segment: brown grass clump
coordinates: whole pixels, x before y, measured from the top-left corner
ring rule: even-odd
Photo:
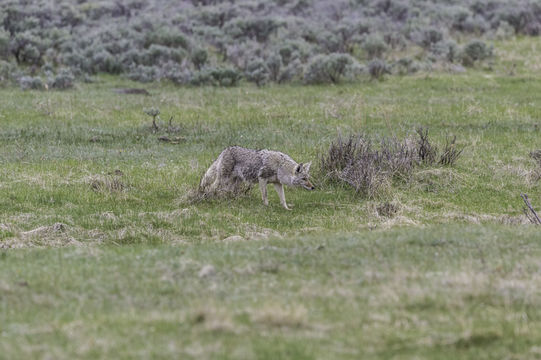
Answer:
[[[242,183],[240,182],[225,188],[212,191],[207,189],[197,188],[189,189],[181,199],[181,203],[194,204],[199,203],[205,201],[229,199],[236,199],[247,196],[253,187],[253,185],[248,183]]]
[[[111,193],[124,191],[127,187],[121,180],[119,176],[115,174],[114,176],[111,175],[95,177],[91,179],[89,184],[92,190],[98,192],[106,192]]]
[[[534,182],[540,181],[541,177],[541,150],[535,150],[531,152],[530,152],[529,156],[534,160],[537,166],[536,167],[533,171],[532,176]]]
[[[264,305],[256,310],[252,311],[251,318],[252,321],[259,324],[270,327],[277,327],[300,328],[309,326],[307,319],[307,309],[302,305],[282,306],[275,304],[271,305]]]
[[[420,161],[427,164],[433,164],[436,158],[437,148],[431,144],[428,138],[428,129],[421,127],[420,126],[417,130],[418,139],[417,144],[417,150],[418,156]]]
[[[446,143],[441,153],[439,163],[442,165],[452,166],[457,160],[461,155],[465,147],[460,147],[456,145],[456,135],[451,138],[447,138]]]
[[[327,153],[320,157],[320,169],[330,181],[342,181],[352,186],[358,194],[371,198],[389,186],[394,178],[407,176],[410,174],[417,157],[409,142],[405,141],[400,141],[395,138],[385,138],[381,140],[379,146],[374,145],[370,138],[364,135],[351,135],[345,140],[340,134],[336,141],[332,142]]]
[[[356,193],[369,198],[373,198],[391,186],[393,181],[399,179],[410,179],[415,167],[423,165],[435,165],[438,158],[437,164],[448,166],[454,165],[464,150],[456,145],[456,136],[447,141],[439,157],[437,147],[430,142],[428,136],[428,130],[420,127],[416,132],[418,138],[414,139],[410,137],[400,140],[395,137],[383,138],[376,144],[365,134],[351,135],[345,139],[339,134],[336,140],[332,142],[327,152],[320,157],[320,169],[326,180],[346,183],[354,188]]]
[[[377,212],[379,216],[390,218],[394,217],[398,212],[400,210],[400,206],[397,204],[390,202],[387,201],[380,204],[376,207]]]

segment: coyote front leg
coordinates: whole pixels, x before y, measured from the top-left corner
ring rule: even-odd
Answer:
[[[264,178],[259,178],[259,184],[261,192],[263,202],[266,207],[268,205],[267,190],[267,180],[263,179]]]
[[[288,208],[285,198],[284,189],[283,184],[274,184],[274,186],[277,192],[281,203],[284,208],[288,210],[290,210],[292,209]]]

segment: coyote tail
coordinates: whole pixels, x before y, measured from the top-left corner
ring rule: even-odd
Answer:
[[[199,192],[201,193],[205,193],[209,191],[209,187],[215,182],[218,175],[217,173],[218,167],[218,159],[211,164],[211,165],[200,180],[199,188]]]

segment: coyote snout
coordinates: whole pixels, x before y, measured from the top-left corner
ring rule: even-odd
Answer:
[[[303,187],[308,190],[315,190],[314,186],[309,180],[309,172],[311,163],[297,163],[284,153],[268,150],[256,150],[248,149],[237,146],[233,146],[225,149],[208,169],[200,182],[200,191],[205,192],[229,191],[241,182],[259,183],[262,196],[263,203],[268,206],[267,191],[267,184],[272,182],[277,192],[281,203],[284,208],[290,210],[286,203],[283,185]]]

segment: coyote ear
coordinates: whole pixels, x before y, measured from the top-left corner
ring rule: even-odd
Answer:
[[[299,163],[301,164],[297,164],[299,165],[297,166],[295,171],[297,172],[295,173],[299,173],[301,172],[303,167],[303,163]]]
[[[311,162],[306,163],[308,164],[304,164],[304,172],[307,173],[309,172],[311,166]]]

